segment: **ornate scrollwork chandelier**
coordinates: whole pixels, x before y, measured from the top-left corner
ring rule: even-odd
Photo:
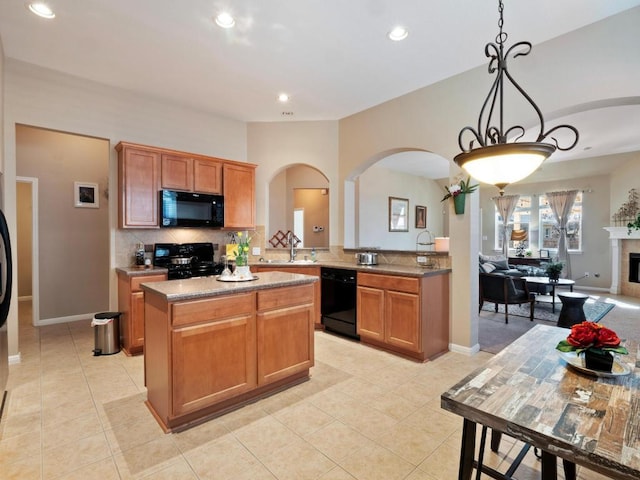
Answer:
[[[571,150],[578,143],[579,133],[575,127],[568,125],[558,125],[545,132],[543,115],[537,105],[509,73],[507,67],[507,59],[528,55],[532,48],[531,43],[526,41],[516,43],[505,51],[505,43],[507,39],[507,33],[503,31],[503,1],[499,0],[499,32],[494,43],[488,43],[485,47],[485,55],[490,58],[488,69],[490,75],[497,74],[480,112],[476,129],[466,125],[459,133],[458,144],[462,152],[454,158],[455,163],[465,170],[473,177],[482,182],[495,185],[503,196],[505,186],[523,179],[531,174],[557,149],[563,151]],[[540,124],[536,142],[517,142],[525,133],[524,126],[517,125],[504,129],[504,99],[505,77],[510,83],[526,100],[536,112]],[[560,146],[557,139],[550,134],[561,129],[569,129],[575,137],[572,143],[567,147]],[[465,145],[463,137],[470,133],[473,138]],[[497,111],[498,124],[494,124],[494,115]],[[543,142],[548,137],[552,140],[554,144]],[[474,148],[476,142],[481,146]]]

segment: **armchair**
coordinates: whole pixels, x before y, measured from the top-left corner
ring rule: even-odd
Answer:
[[[479,284],[479,312],[485,301],[490,302],[495,304],[495,310],[497,313],[499,304],[505,304],[505,323],[508,323],[508,305],[513,304],[522,304],[529,303],[530,307],[530,320],[533,321],[535,301],[535,294],[531,293],[528,288],[527,283],[524,279],[501,274],[484,273],[480,273]]]

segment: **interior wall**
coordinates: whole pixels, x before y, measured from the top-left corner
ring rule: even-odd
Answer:
[[[321,172],[307,165],[296,164],[286,168],[274,177],[269,183],[269,203],[267,240],[280,231],[284,232],[293,231],[293,211],[296,206],[294,198],[294,191],[298,188],[329,188],[329,181]],[[311,246],[329,247],[329,201],[328,197],[322,201],[326,200],[326,213],[325,229],[320,239],[325,243]],[[267,243],[267,248],[272,246]]]
[[[531,195],[534,203],[538,202],[538,195],[550,192],[576,189],[583,190],[582,252],[570,253],[571,267],[574,279],[583,276],[584,272],[590,272],[590,277],[580,279],[577,285],[608,289],[611,284],[611,255],[607,231],[603,228],[610,225],[610,188],[611,180],[608,176],[580,177],[562,181],[535,183],[517,183],[508,187],[508,194]],[[480,201],[482,212],[482,238],[481,251],[486,254],[493,254],[500,253],[494,250],[495,224],[495,205],[492,198],[498,195],[497,189],[493,187],[485,187],[480,189]],[[538,217],[534,214],[531,220],[531,229],[538,231]],[[538,250],[531,248],[533,255],[538,257]],[[600,273],[599,279],[595,277],[594,273]]]
[[[426,229],[415,227],[415,206],[419,205],[427,207],[427,228],[434,238],[443,235],[443,205],[440,201],[443,195],[441,187],[433,180],[423,177],[417,177],[374,165],[361,174],[358,179],[359,203],[358,226],[358,248],[376,248],[392,250],[415,251],[418,234]],[[405,198],[409,200],[408,232],[389,232],[389,197]]]
[[[305,231],[305,246],[314,247],[329,247],[330,227],[329,197],[330,193],[328,179],[319,171],[306,165],[295,165],[286,169],[286,229],[293,231],[293,210],[302,206],[313,208],[311,204],[301,205],[296,201],[295,196],[296,189],[303,189],[322,188],[327,189],[328,195],[324,198],[318,197],[322,206],[326,206],[327,210],[318,221],[322,220],[325,230],[321,235],[314,234],[314,245],[307,245],[306,240],[312,237],[307,237]],[[307,223],[307,212],[305,212],[305,227]]]
[[[510,72],[527,90],[544,112],[568,110],[575,106],[603,100],[607,98],[623,98],[637,96],[637,80],[640,76],[640,50],[636,48],[639,38],[640,8],[635,8],[535,46],[527,60],[510,63]],[[486,64],[435,84],[415,91],[340,120],[339,137],[339,175],[340,195],[350,191],[348,179],[378,153],[402,147],[427,150],[452,160],[459,151],[456,140],[449,135],[476,119],[483,99],[471,85],[484,86],[488,92],[492,78],[486,73]],[[451,342],[469,348],[474,346],[466,341],[475,337],[470,330],[478,320],[472,310],[456,306],[468,307],[471,298],[471,307],[478,294],[477,276],[468,277],[475,268],[457,268],[456,253],[468,254],[469,249],[457,243],[464,241],[469,245],[468,238],[453,238],[459,234],[476,234],[471,225],[469,233],[458,227],[457,223],[477,220],[466,217],[479,215],[479,209],[471,209],[469,213],[450,220],[449,225],[453,260],[451,310]],[[343,196],[339,201],[344,207],[339,210],[340,237],[345,244],[352,243],[347,226],[355,220],[344,215],[353,213],[354,198]],[[524,101],[522,107],[515,105],[510,113],[521,125],[536,125],[535,113]],[[561,66],[562,82],[548,72],[550,66]],[[455,177],[460,170],[452,165],[449,178]],[[608,85],[605,94],[601,85]]]
[[[630,189],[635,189],[640,195],[640,152],[633,152],[622,156],[628,160],[611,173],[610,208],[611,206],[610,215],[615,214],[623,204],[628,202]],[[604,156],[603,161],[609,160]]]
[[[329,200],[328,189],[302,189],[296,188],[294,191],[294,210],[299,208],[304,210],[304,238],[303,247],[308,248],[329,247]],[[322,231],[314,231],[314,226],[322,227]]]
[[[109,188],[110,200],[108,204],[110,223],[110,268],[109,301],[110,309],[117,309],[117,286],[115,268],[118,264],[118,244],[125,250],[136,238],[131,232],[117,229],[117,156],[113,147],[122,140],[242,161],[247,160],[247,140],[246,123],[228,119],[167,103],[163,101],[85,80],[13,60],[7,60],[4,64],[3,87],[0,91],[4,93],[3,117],[6,126],[2,140],[6,174],[5,209],[13,242],[15,242],[16,216],[15,167],[16,151],[15,124],[23,124],[109,139]],[[17,306],[12,306],[9,319],[9,353],[14,356],[19,354],[18,335]],[[157,230],[142,232],[146,243],[152,243]]]
[[[276,174],[290,165],[304,164],[312,167],[324,175],[329,184],[330,234],[330,245],[339,245],[337,236],[339,212],[338,181],[337,169],[338,159],[338,121],[310,121],[308,122],[267,122],[249,123],[247,127],[247,149],[249,161],[260,165],[256,172],[257,224],[264,224],[271,207],[269,203],[270,196],[269,184]],[[274,230],[270,226],[267,235],[272,235]]]
[[[33,267],[32,256],[32,241],[33,237],[32,218],[33,209],[32,200],[32,184],[18,181],[16,188],[17,188],[17,204],[18,208],[17,223],[17,255],[18,261],[17,270],[18,274],[17,278],[18,282],[18,297],[23,298],[32,296],[32,283],[33,279],[32,272]]]
[[[109,310],[109,210],[108,205],[109,141],[105,140],[19,125],[16,129],[16,141],[17,175],[38,178],[38,235],[41,240],[37,254],[40,285],[40,321],[84,315],[90,318],[94,313]],[[93,183],[98,185],[98,208],[84,208],[74,206],[74,182]]]
[[[267,229],[266,233],[267,241],[267,247],[270,247],[268,240],[279,231],[285,232],[291,229],[288,225],[288,219],[289,217],[287,205],[287,170],[283,170],[270,181],[269,186],[269,207]]]

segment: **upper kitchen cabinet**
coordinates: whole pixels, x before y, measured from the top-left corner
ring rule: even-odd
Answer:
[[[161,164],[161,184],[163,189],[175,190],[192,191],[201,193],[218,194],[222,194],[222,167],[223,163],[221,160],[215,159],[193,157],[171,154],[163,154]]]
[[[119,162],[119,228],[159,228],[159,191],[163,189],[212,194],[222,194],[225,199],[225,229],[255,229],[256,206],[255,201],[255,169],[257,165],[154,147],[121,142],[116,146]]]
[[[255,195],[255,171],[256,165],[249,164],[229,163],[223,164],[223,187],[225,207],[225,220],[224,224],[226,229],[255,229],[256,210]]]
[[[158,228],[158,193],[160,186],[160,153],[155,151],[143,149],[135,145],[120,142],[116,147],[118,154],[119,190],[119,228]]]

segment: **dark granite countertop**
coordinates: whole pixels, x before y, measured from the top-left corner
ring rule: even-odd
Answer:
[[[141,286],[144,291],[159,295],[172,302],[205,298],[257,290],[308,284],[318,281],[318,277],[314,276],[281,272],[263,272],[256,275],[257,279],[249,281],[231,282],[220,281],[215,277],[202,277],[179,280],[169,280],[160,282],[142,283]]]
[[[149,266],[139,266],[117,267],[115,272],[129,276],[140,276],[160,274],[166,274],[168,269],[160,267],[156,267],[153,265]]]
[[[384,264],[372,265],[373,266],[363,265],[359,265],[355,263],[335,261],[323,261],[304,263],[280,262],[282,261],[266,262],[255,262],[250,266],[265,267],[307,267],[327,267],[343,269],[354,270],[361,272],[418,277],[423,277],[446,274],[452,271],[448,268],[432,268],[422,267],[418,265]]]

